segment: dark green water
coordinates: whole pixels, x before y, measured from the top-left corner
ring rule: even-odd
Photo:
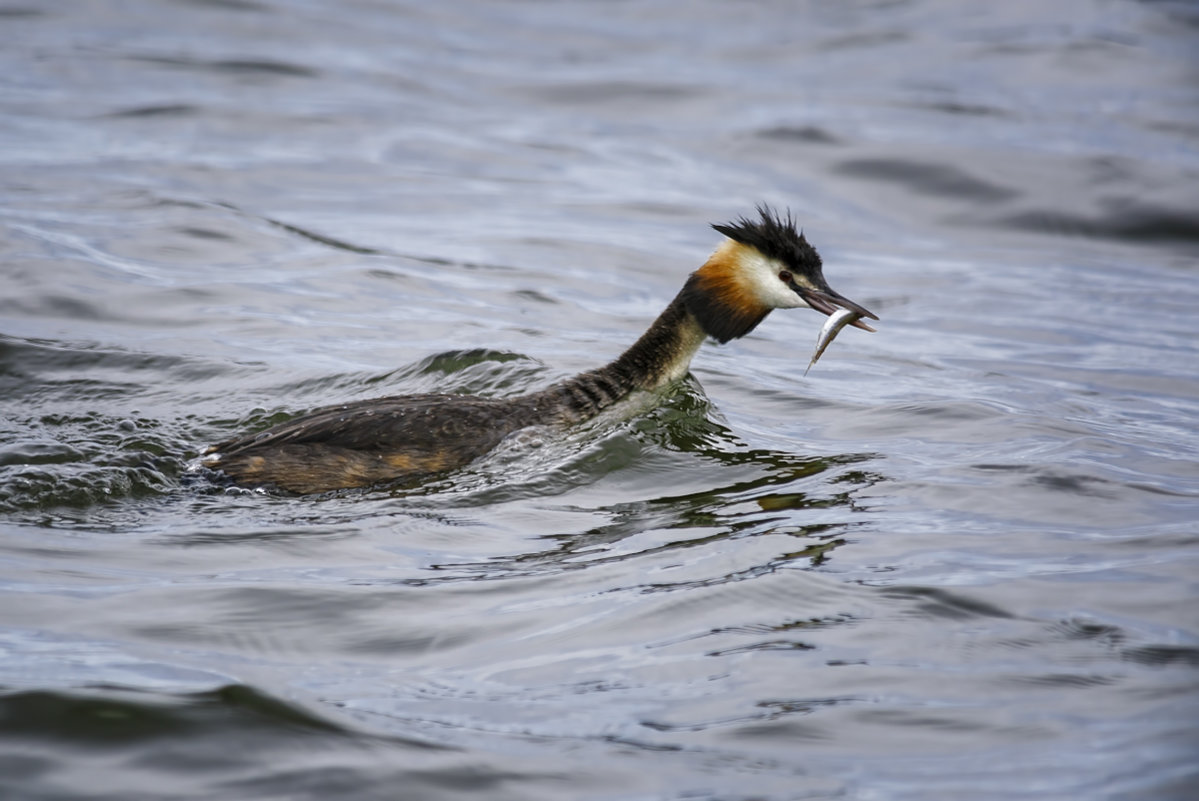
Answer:
[[[1199,789],[1199,522],[1199,62],[1199,17],[1187,3],[1140,3],[674,3],[62,2],[0,5],[0,623],[0,797],[19,799],[1120,799],[1189,799]],[[223,490],[186,470],[204,445],[307,409],[351,399],[428,390],[514,395],[609,360],[642,331],[720,239],[707,225],[747,213],[761,200],[791,209],[822,253],[831,285],[880,314],[878,334],[847,330],[804,378],[822,316],[777,312],[745,340],[700,351],[691,376],[658,400],[562,433],[525,436],[467,469],[409,491],[292,498]]]

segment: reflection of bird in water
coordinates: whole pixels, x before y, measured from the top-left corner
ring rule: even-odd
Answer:
[[[246,486],[267,486],[301,494],[416,479],[464,465],[491,450],[510,433],[529,426],[575,422],[588,418],[638,390],[652,390],[684,376],[696,351],[708,336],[723,343],[751,332],[773,308],[811,308],[829,316],[840,307],[876,320],[873,313],[833,291],[825,281],[819,255],[792,223],[761,206],[759,219],[712,226],[727,237],[648,329],[630,348],[609,364],[528,395],[504,399],[435,394],[383,397],[323,408],[258,433],[223,441],[208,450],[202,463]],[[872,331],[856,317],[851,324]]]

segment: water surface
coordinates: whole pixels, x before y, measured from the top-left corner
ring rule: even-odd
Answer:
[[[1199,336],[1199,126],[1198,15],[1185,3],[692,3],[422,3],[234,1],[63,3],[5,5],[0,108],[0,794],[16,798],[1185,799],[1196,793]],[[517,395],[613,357],[643,330],[719,240],[706,225],[749,213],[759,201],[791,209],[822,253],[831,285],[881,315],[878,334],[847,330],[804,378],[822,317],[778,312],[744,340],[700,352],[691,376],[657,400],[561,433],[526,436],[464,470],[409,491],[294,498],[228,491],[185,472],[204,445],[326,403],[425,390]]]

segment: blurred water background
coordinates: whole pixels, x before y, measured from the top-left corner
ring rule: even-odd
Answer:
[[[0,796],[16,799],[1187,799],[1199,793],[1199,570],[1199,9],[1186,2],[522,2],[333,0],[2,0],[0,81]],[[750,213],[758,201],[790,209],[822,253],[831,285],[881,315],[878,334],[847,330],[804,378],[822,316],[777,312],[744,341],[706,349],[662,403],[510,448],[416,490],[304,498],[228,493],[184,474],[205,444],[305,409],[356,398],[427,390],[515,395],[610,359],[639,334],[720,239],[707,225]]]

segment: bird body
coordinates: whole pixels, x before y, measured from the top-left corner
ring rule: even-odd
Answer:
[[[613,362],[527,395],[505,399],[436,394],[407,395],[365,400],[320,409],[260,432],[223,441],[208,450],[202,462],[243,486],[268,487],[301,494],[387,483],[407,483],[458,468],[487,453],[513,432],[534,425],[575,423],[595,415],[638,390],[653,390],[686,376],[693,355],[708,337],[723,343],[751,332],[772,309],[810,307],[829,315],[839,307],[876,320],[876,315],[832,291],[823,278],[821,259],[791,222],[760,206],[759,219],[712,226],[727,237],[642,336]],[[857,318],[850,324],[872,331]]]

